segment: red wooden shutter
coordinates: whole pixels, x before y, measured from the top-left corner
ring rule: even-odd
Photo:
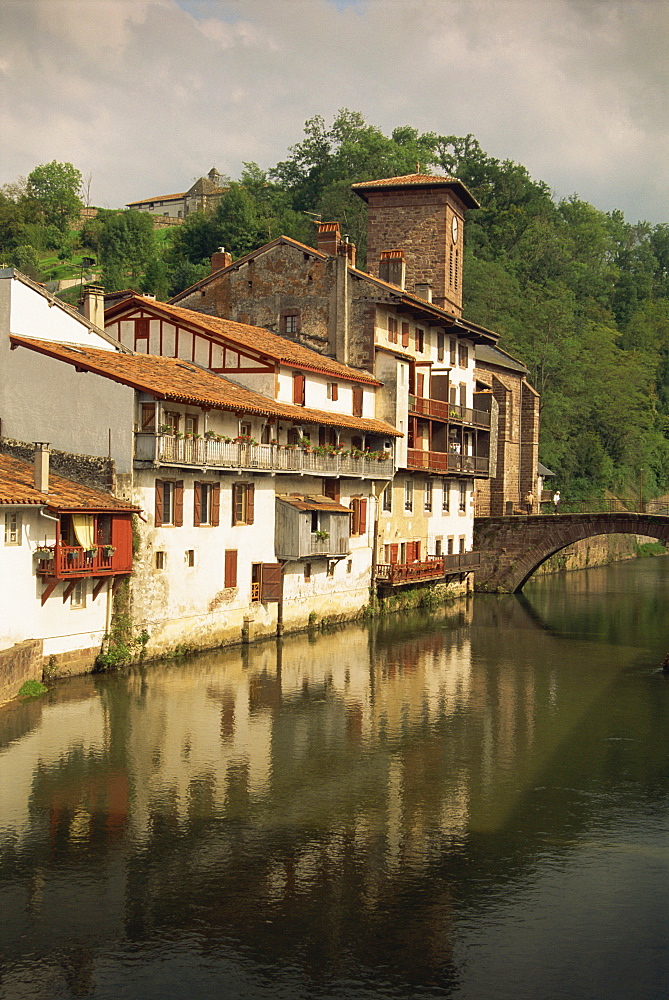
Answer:
[[[215,484],[210,487],[210,524],[213,526],[218,526],[220,521],[220,484]]]
[[[394,565],[398,562],[399,545],[396,543],[390,544],[390,563]]]
[[[280,601],[282,594],[282,568],[280,563],[274,564],[262,564],[261,587],[261,603],[267,602]]]
[[[155,480],[155,508],[154,521],[155,527],[160,527],[163,523],[163,482],[160,480]]]
[[[332,478],[323,479],[323,494],[339,504],[340,498],[340,480]]]
[[[360,526],[360,498],[352,498],[351,503],[351,524],[350,531],[351,535],[360,535],[359,525]]]
[[[415,363],[410,361],[409,366],[409,394],[415,394],[416,382],[416,378]]]
[[[183,481],[177,481],[174,485],[174,526],[183,526],[183,494],[184,486]]]
[[[200,482],[194,482],[194,526],[201,526],[201,510],[202,488]]]
[[[331,393],[331,399],[334,401],[338,400],[338,386],[337,382],[332,384]]]
[[[409,322],[402,322],[402,347],[409,347]]]
[[[363,404],[363,389],[359,386],[353,386],[353,416],[362,416]]]
[[[224,584],[225,588],[237,587],[237,550],[225,550],[225,567]]]
[[[293,403],[299,405],[304,405],[305,401],[305,376],[301,374],[295,373],[293,375]]]
[[[248,484],[246,488],[247,490],[247,512],[246,523],[250,525],[254,523],[254,493],[255,489],[254,484]]]
[[[367,499],[362,498],[359,502],[359,534],[364,534],[367,529]]]
[[[416,375],[416,394],[419,398],[424,396],[424,382],[425,378],[424,374],[420,373]]]

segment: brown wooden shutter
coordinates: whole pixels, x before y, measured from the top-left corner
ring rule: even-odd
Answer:
[[[350,535],[356,535],[360,534],[359,528],[360,520],[360,498],[352,498],[351,503],[351,516]]]
[[[399,545],[396,543],[392,543],[390,546],[390,562],[392,565],[397,564],[398,560],[399,549]]]
[[[359,534],[364,534],[367,529],[367,499],[362,498],[359,502]]]
[[[234,526],[241,523],[241,506],[242,484],[236,483],[232,483],[232,525]]]
[[[353,416],[362,416],[363,406],[363,389],[359,386],[353,386]]]
[[[420,562],[421,556],[421,541],[417,540],[415,543],[415,560]]]
[[[413,395],[416,389],[416,376],[415,363],[410,361],[409,366],[409,393]]]
[[[151,432],[155,431],[155,416],[156,408],[155,403],[143,403],[141,406],[141,430],[144,432]]]
[[[174,485],[174,526],[183,526],[183,496],[184,486],[183,481],[177,481]]]
[[[340,498],[340,483],[339,479],[331,478],[327,478],[323,480],[323,494],[339,504]]]
[[[332,384],[331,393],[331,399],[334,401],[338,400],[338,386],[337,382]]]
[[[408,322],[402,322],[402,347],[409,347],[409,330],[410,326]]]
[[[424,396],[424,384],[425,376],[421,373],[416,374],[416,394],[419,398]]]
[[[297,405],[304,405],[305,401],[305,376],[298,373],[293,373],[293,403]]]
[[[237,587],[237,558],[238,554],[237,550],[225,550],[225,557],[224,584],[225,588]]]
[[[247,484],[247,512],[246,523],[250,525],[254,523],[254,495],[255,489],[254,484]]]
[[[201,483],[195,481],[194,486],[194,526],[201,526],[201,510],[202,488]]]
[[[210,487],[210,524],[213,526],[218,526],[220,522],[220,484],[215,484]]]
[[[155,480],[155,508],[154,521],[155,527],[160,527],[163,523],[163,482],[160,480]]]
[[[280,601],[282,594],[282,568],[280,563],[274,564],[262,564],[261,587],[261,603],[269,602]]]

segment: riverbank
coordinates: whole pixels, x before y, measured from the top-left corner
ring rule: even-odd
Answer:
[[[578,570],[608,565],[612,563],[636,558],[648,554],[662,554],[663,549],[655,551],[658,545],[656,539],[644,536],[637,536],[609,534],[596,536],[576,542],[558,552],[537,569],[535,575],[539,576],[571,570]],[[645,546],[652,546],[653,548],[644,552]]]

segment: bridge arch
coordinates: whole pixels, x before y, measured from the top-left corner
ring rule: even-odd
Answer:
[[[475,519],[474,536],[474,548],[481,553],[481,565],[475,575],[475,589],[489,592],[508,593],[519,591],[540,565],[557,552],[574,542],[598,535],[615,533],[648,536],[669,545],[669,515],[616,512],[597,514],[573,514],[485,517]]]

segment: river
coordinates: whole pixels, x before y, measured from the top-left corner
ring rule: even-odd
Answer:
[[[669,559],[660,557],[531,581],[522,596],[475,596],[447,608],[218,652],[110,675],[62,680],[45,697],[0,709],[0,996],[1,1000],[248,998],[457,998],[461,1000],[650,1000],[667,996],[669,976],[669,682],[656,667],[669,649]]]

